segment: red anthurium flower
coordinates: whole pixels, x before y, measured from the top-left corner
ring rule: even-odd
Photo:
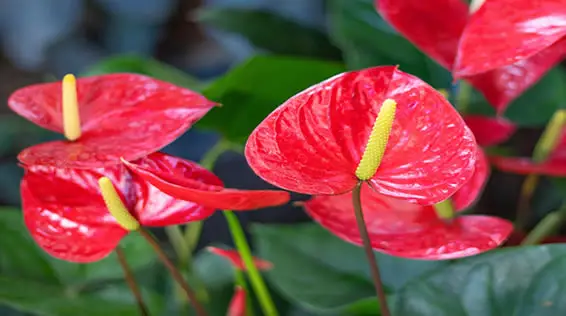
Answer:
[[[519,62],[530,63],[532,59],[541,66],[548,66],[561,60],[566,55],[566,0],[540,0],[536,1],[524,0],[491,0],[484,3],[470,18],[461,38],[454,68],[455,75],[460,77],[472,75],[511,65]]]
[[[529,157],[515,157],[491,156],[490,160],[493,165],[499,169],[506,172],[524,175],[535,174],[550,176],[561,177],[566,176],[566,134],[562,134],[561,138],[555,149],[552,152],[545,161],[538,163],[534,161]]]
[[[230,250],[213,247],[207,247],[207,250],[230,261],[230,262],[235,268],[243,271],[246,270],[245,266],[241,257],[238,251],[234,250]],[[274,266],[271,262],[261,259],[254,257],[253,259],[256,267],[260,270],[269,270]]]
[[[478,145],[486,147],[493,146],[507,141],[513,134],[516,130],[516,125],[502,117],[491,117],[476,115],[468,115],[464,116],[464,120],[475,136]]]
[[[100,192],[98,181],[103,176],[111,180],[126,207],[142,226],[160,226],[175,225],[205,219],[216,210],[213,206],[200,204],[196,201],[185,201],[177,199],[162,192],[141,177],[131,173],[125,166],[120,164],[111,167],[92,169],[67,169],[48,166],[24,166],[25,174],[21,184],[21,191],[25,223],[36,242],[47,252],[53,256],[64,260],[76,262],[91,262],[99,260],[111,253],[128,231],[121,227],[108,210]],[[151,165],[153,170],[162,174],[180,174],[196,183],[201,183],[201,191],[222,187],[222,182],[213,174],[195,163],[159,153],[154,153],[140,159],[140,164]]]
[[[63,120],[62,82],[33,85],[18,90],[11,95],[8,101],[9,106],[17,113],[40,126],[53,131],[67,134],[64,127],[69,123],[74,126],[76,141],[57,141],[45,143],[30,147],[21,152],[18,157],[22,163],[29,166],[40,165],[64,168],[98,168],[120,163],[120,157],[130,160],[135,160],[160,149],[173,141],[210,110],[215,104],[195,92],[164,82],[140,75],[132,74],[112,74],[108,75],[83,78],[76,81],[76,91],[74,85],[74,78],[66,78],[69,85],[66,95],[72,100],[76,93],[75,101],[66,100],[65,113],[71,113],[69,119]]]
[[[396,256],[408,258],[434,260],[458,258],[477,254],[496,247],[504,241],[513,229],[512,223],[495,217],[474,215],[470,216],[459,216],[448,222],[438,218],[433,206],[421,206],[380,194],[364,184],[361,193],[363,211],[372,246],[375,250]],[[337,196],[318,196],[304,203],[305,209],[310,216],[331,232],[344,240],[360,245],[362,241],[357,228],[351,193]],[[456,210],[462,210],[468,207],[479,195],[487,179],[489,169],[484,157],[476,168],[476,175],[453,196],[452,202]]]
[[[123,163],[134,173],[138,176],[166,194],[173,196],[178,199],[195,202],[203,206],[222,210],[226,209],[233,210],[251,210],[284,204],[288,202],[290,198],[290,194],[284,191],[268,190],[255,190],[251,191],[247,190],[227,189],[220,184],[205,183],[195,180],[192,174],[192,166],[201,168],[195,163],[159,153],[153,154],[151,160],[145,159],[129,162],[124,160]],[[164,171],[161,165],[172,166],[179,171],[174,173]]]
[[[376,0],[376,7],[381,16],[409,40],[445,68],[452,69],[457,55],[460,40],[469,42],[468,49],[459,48],[472,60],[478,55],[485,56],[480,60],[491,59],[492,55],[506,55],[509,32],[499,24],[511,15],[520,15],[515,0],[501,1],[488,1],[470,18],[469,7],[461,0]],[[457,78],[463,78],[480,91],[499,113],[503,113],[508,104],[536,82],[551,68],[562,59],[566,43],[562,43],[517,62],[512,57],[504,64],[500,63],[482,71],[462,71],[462,59],[460,55],[455,74]],[[503,10],[497,18],[486,14],[486,6],[506,2],[500,6],[510,8]],[[528,33],[529,24],[539,24],[539,29],[550,26],[553,22],[542,19],[532,20],[522,28]],[[483,27],[483,23],[490,23],[493,33],[473,31]],[[541,1],[530,1],[533,7],[538,6]],[[520,1],[519,7],[528,0]],[[474,40],[467,40],[468,36]],[[483,15],[488,15],[484,20]],[[550,1],[558,3],[562,1]]]
[[[306,194],[325,195],[342,194],[351,191],[361,179],[358,174],[362,158],[372,151],[375,141],[384,151],[366,162],[380,162],[377,168],[367,174],[367,180],[375,191],[387,196],[399,198],[424,205],[437,203],[449,197],[473,176],[477,147],[473,135],[457,112],[440,93],[416,77],[402,72],[393,66],[384,66],[341,74],[313,86],[291,98],[269,115],[251,134],[246,145],[245,154],[250,167],[266,181],[283,188]],[[394,117],[380,113],[393,107],[395,103]],[[377,133],[389,122],[389,128]]]
[[[239,286],[237,286],[234,293],[228,308],[227,316],[245,316],[247,307],[246,306],[246,293],[245,289]]]

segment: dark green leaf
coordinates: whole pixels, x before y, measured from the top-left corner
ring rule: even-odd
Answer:
[[[55,139],[57,134],[42,128],[16,115],[9,114],[0,116],[0,157],[12,154],[16,154],[23,149],[29,146],[49,140]]]
[[[202,89],[203,84],[196,79],[181,71],[171,66],[153,59],[144,58],[136,56],[129,56],[127,55],[108,58],[90,67],[82,76],[87,76],[100,75],[114,73],[135,73],[149,76],[156,79],[172,83],[192,90],[199,91]]]
[[[312,85],[344,71],[342,65],[334,63],[308,59],[273,56],[257,56],[238,66],[206,88],[203,92],[208,99],[222,103],[222,107],[214,109],[198,122],[196,126],[215,130],[221,132],[225,138],[234,142],[243,143],[256,126],[274,109],[293,95]]]
[[[240,34],[246,38],[257,47],[281,55],[299,56],[337,60],[341,59],[341,51],[331,43],[325,34],[316,29],[302,25],[279,15],[266,11],[244,9],[240,8],[230,8],[212,7],[197,11],[197,19],[201,22],[219,29]]]
[[[43,251],[39,249],[31,238],[23,222],[22,212],[16,209],[2,208],[0,211],[0,274],[25,279],[32,279],[51,284],[61,284],[55,272]]]
[[[260,257],[274,262],[274,269],[268,273],[269,278],[279,290],[291,300],[312,311],[337,312],[349,311],[348,315],[364,315],[373,307],[373,314],[377,309],[377,304],[371,301],[375,295],[366,259],[362,248],[346,243],[315,224],[303,224],[290,226],[276,225],[257,226],[255,229]],[[405,260],[381,254],[376,254],[382,274],[384,284],[390,293],[400,288],[410,280],[448,263],[441,262]]]
[[[566,291],[563,268],[566,263],[566,245],[547,245],[545,246],[509,248],[494,251],[474,257],[463,259],[423,278],[413,281],[397,294],[394,306],[395,315],[438,316],[483,315],[487,316],[510,315],[566,315]]]
[[[375,9],[373,0],[330,0],[328,6],[331,39],[342,49],[347,64],[350,69],[358,69],[382,65],[400,65],[401,70],[417,76],[437,88],[444,88],[449,87],[451,79],[450,73],[438,65],[423,54],[413,45],[393,30],[378,14]]]
[[[126,316],[130,315],[134,316],[139,315],[136,305],[129,302],[120,302],[113,300],[105,300],[100,298],[88,296],[76,296],[72,293],[59,286],[50,285],[13,277],[4,276],[0,276],[0,304],[6,305],[12,308],[37,315],[46,316],[74,316],[79,314],[82,316],[96,316],[117,315]]]

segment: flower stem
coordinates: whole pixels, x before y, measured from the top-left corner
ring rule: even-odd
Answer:
[[[527,236],[522,242],[521,245],[535,245],[541,242],[546,238],[556,232],[566,221],[566,205],[564,205],[558,210],[550,213],[543,218]]]
[[[192,304],[198,316],[203,316],[208,315],[204,309],[200,304],[195,294],[176,267],[169,259],[155,239],[151,236],[149,232],[142,227],[137,230],[140,234],[150,245],[154,250],[162,262],[168,270],[174,279],[177,283],[184,291],[188,299]]]
[[[461,79],[458,83],[458,90],[455,97],[455,104],[458,111],[463,114],[464,112],[465,114],[468,109],[469,105],[472,91],[471,85],[466,82],[462,80]]]
[[[530,218],[530,203],[535,190],[539,180],[539,176],[536,174],[529,174],[525,179],[522,185],[517,207],[515,223],[515,229],[520,230],[524,229],[528,222]]]
[[[257,296],[264,315],[277,316],[278,313],[265,283],[262,277],[254,263],[251,251],[247,241],[242,227],[236,215],[231,210],[225,210],[223,213],[226,219],[235,245],[243,261],[245,267],[250,279],[251,284]]]
[[[125,279],[132,293],[136,300],[138,307],[140,311],[140,315],[144,316],[148,316],[150,315],[146,305],[144,302],[143,297],[134,276],[132,271],[129,265],[128,265],[126,257],[121,247],[119,245],[115,250],[118,260],[123,271]]]
[[[198,221],[196,222],[192,222],[186,225],[185,231],[184,234],[183,239],[191,253],[195,249],[198,243],[201,234],[204,221]]]
[[[441,202],[435,204],[434,207],[436,213],[439,218],[446,220],[452,219],[455,215],[454,208],[452,202],[450,198],[447,199]]]
[[[362,182],[358,182],[358,183],[353,190],[352,201],[358,226],[358,227],[370,268],[377,296],[380,303],[381,316],[390,316],[391,314],[388,307],[387,300],[381,278],[379,269],[370,241],[363,214],[361,203],[361,194]]]

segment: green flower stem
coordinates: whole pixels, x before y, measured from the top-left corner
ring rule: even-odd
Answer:
[[[259,271],[254,263],[251,251],[247,241],[242,227],[236,215],[231,210],[225,210],[223,213],[227,221],[229,229],[236,247],[242,259],[254,291],[257,296],[264,315],[277,316],[278,313],[265,283]]]
[[[472,88],[471,85],[466,82],[462,80],[460,80],[458,84],[458,91],[455,97],[455,104],[457,109],[461,114],[465,113],[468,109],[470,102],[472,92]]]
[[[566,221],[566,205],[564,205],[558,210],[550,213],[543,218],[527,236],[522,242],[521,245],[534,245],[538,244],[551,235],[557,231]]]
[[[353,206],[358,227],[370,268],[378,300],[380,304],[381,316],[390,316],[390,313],[384,288],[376,258],[373,252],[362,209],[361,200],[361,190],[363,182],[359,182],[353,190],[352,199]]]
[[[447,220],[453,218],[455,214],[452,202],[450,198],[445,200],[434,205],[434,208],[436,213],[439,218]]]
[[[190,253],[190,249],[184,238],[181,227],[177,225],[172,225],[174,226],[169,226],[165,227],[165,231],[172,246],[177,256],[179,263],[179,267],[184,267],[191,255]]]
[[[146,305],[143,299],[143,297],[132,270],[127,262],[126,256],[121,246],[117,246],[115,250],[119,262],[122,269],[124,273],[125,279],[138,305],[140,311],[140,315],[145,316],[149,316],[150,314]]]
[[[517,205],[516,215],[515,220],[515,229],[519,230],[523,230],[528,223],[530,218],[530,203],[533,195],[540,179],[539,175],[535,174],[529,174],[525,179],[522,184]]]

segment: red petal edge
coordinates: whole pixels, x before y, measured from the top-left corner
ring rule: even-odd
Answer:
[[[21,162],[27,165],[40,165],[70,168],[90,168],[101,167],[120,163],[120,157],[130,160],[137,159],[162,148],[180,136],[211,109],[215,104],[197,93],[171,84],[140,75],[130,74],[112,74],[78,79],[77,83],[82,133],[81,139],[74,142],[58,141],[38,145],[25,149],[18,157]],[[17,113],[38,125],[62,133],[61,104],[61,82],[29,86],[18,90],[11,95],[8,102],[10,107]]]
[[[509,221],[494,217],[484,216],[463,216],[455,218],[452,223],[446,223],[436,217],[432,206],[420,206],[403,201],[376,194],[365,186],[362,190],[362,206],[373,249],[394,256],[414,259],[437,260],[452,259],[466,257],[490,250],[503,243],[514,227]],[[304,203],[305,209],[310,216],[335,235],[344,240],[358,245],[362,244],[357,227],[354,211],[351,205],[352,195],[348,194],[333,196],[318,196]]]
[[[454,207],[457,211],[461,211],[471,207],[480,196],[489,178],[491,170],[487,157],[483,151],[480,148],[477,152],[477,158],[473,177],[456,192],[451,198]]]
[[[497,145],[506,141],[513,135],[516,130],[516,125],[510,121],[502,117],[489,117],[477,115],[469,115],[464,117],[464,120],[474,135],[478,145],[486,147]]]
[[[525,0],[499,0],[495,1],[486,1],[477,12],[472,15],[462,35],[454,70],[456,75],[460,77],[473,75],[516,63],[529,58],[550,47],[566,36],[566,3],[562,0],[543,0],[539,1]]]
[[[236,286],[234,294],[230,302],[228,309],[227,316],[246,316],[246,293],[245,289],[239,286]]]
[[[418,78],[397,70],[395,66],[384,66],[340,74],[297,94],[275,110],[250,135],[245,150],[247,161],[256,174],[268,182],[285,189],[307,194],[339,194],[350,191],[357,182],[355,172],[364,150],[371,130],[383,101],[388,97],[397,101],[397,110],[388,145],[379,170],[371,181],[380,193],[422,204],[432,204],[446,199],[472,177],[477,147],[473,135],[460,116],[441,94]]]
[[[133,162],[123,161],[126,166],[135,174],[165,193],[181,200],[190,201],[208,208],[227,210],[251,210],[285,204],[290,200],[289,192],[270,190],[240,190],[223,188],[220,180],[204,168],[193,162],[161,153],[154,153],[145,158]],[[213,176],[216,180],[204,183],[201,178],[212,179]]]
[[[226,259],[237,269],[244,271],[246,270],[245,266],[241,257],[237,250],[228,250],[210,246],[206,248],[210,252],[222,257]],[[256,267],[260,270],[269,270],[273,268],[273,264],[268,261],[254,257],[253,260]]]
[[[118,225],[107,209],[99,192],[98,179],[103,176],[109,177],[117,188],[126,204],[130,206],[133,202],[131,188],[125,168],[119,165],[112,168],[89,170],[68,170],[37,166],[27,167],[21,185],[22,206],[25,223],[31,235],[41,248],[54,257],[71,262],[86,263],[101,260],[112,252],[127,232]]]

